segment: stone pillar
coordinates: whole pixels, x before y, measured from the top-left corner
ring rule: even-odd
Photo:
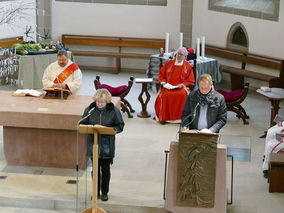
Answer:
[[[181,0],[181,11],[180,28],[180,32],[183,32],[183,45],[187,47],[191,47],[192,41],[192,23],[193,5],[193,0]]]

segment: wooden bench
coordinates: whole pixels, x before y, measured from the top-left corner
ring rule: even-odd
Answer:
[[[0,39],[0,47],[4,48],[7,47],[12,47],[13,44],[22,42],[23,40],[23,36],[15,36],[17,37],[12,37]]]
[[[267,82],[269,82],[269,87],[284,88],[284,60],[276,58],[269,57],[236,50],[214,46],[212,45],[206,44],[205,47],[206,54],[210,55],[239,62],[241,63],[241,67],[234,67],[223,64],[221,64],[222,70],[224,72],[231,73],[231,82],[232,90],[240,89],[244,89],[244,77],[250,78]],[[246,64],[249,64],[277,70],[279,71],[279,77],[277,77],[267,74],[260,73],[256,71],[246,69]]]
[[[269,185],[269,192],[284,192],[284,182],[283,184],[284,178],[284,151],[280,151],[279,153],[272,153],[270,154],[269,165],[269,175],[268,179]]]
[[[116,73],[117,75],[120,71],[121,58],[144,59],[149,59],[151,55],[159,52],[160,48],[165,49],[165,39],[142,38],[126,37],[99,36],[82,35],[78,35],[62,34],[62,42],[65,47],[70,44],[75,45],[101,46],[109,47],[113,47],[117,48],[116,51],[109,52],[103,51],[93,51],[91,50],[87,51],[77,50],[73,48],[69,50],[72,51],[74,56],[84,56],[105,57],[116,58]],[[151,53],[134,53],[126,52],[122,51],[122,48],[144,48],[157,49]]]

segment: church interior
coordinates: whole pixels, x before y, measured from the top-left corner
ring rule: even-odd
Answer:
[[[14,0],[0,2],[0,130],[0,212],[10,213],[23,212],[30,213],[81,212],[95,205],[109,213],[211,213],[215,212],[240,213],[284,213],[283,152],[277,153],[277,173],[267,179],[263,173],[263,156],[266,140],[264,134],[274,124],[273,120],[276,114],[284,115],[284,49],[283,45],[284,25],[284,3],[278,0],[109,0]],[[169,122],[163,125],[156,120],[155,102],[158,95],[156,86],[159,70],[178,48],[182,47],[193,48],[195,60],[190,63],[195,70],[197,79],[202,73],[210,73],[214,81],[214,88],[226,91],[232,91],[245,88],[245,82],[250,83],[240,104],[248,116],[230,109],[227,114],[227,122],[218,135],[217,158],[221,146],[226,152],[225,158],[218,162],[224,166],[221,173],[216,175],[216,182],[221,182],[224,198],[215,191],[215,205],[222,203],[222,208],[178,207],[171,203],[172,189],[171,181],[172,167],[172,144],[179,141],[180,122]],[[79,159],[80,165],[78,169],[78,155],[75,150],[79,147],[85,149],[85,136],[77,134],[77,127],[68,128],[74,115],[72,109],[77,110],[75,118],[81,118],[85,109],[91,102],[91,98],[96,92],[94,81],[100,75],[100,83],[118,87],[122,85],[128,85],[132,78],[131,86],[125,98],[131,104],[132,110],[121,100],[121,112],[125,125],[123,131],[115,136],[115,155],[111,169],[110,189],[107,202],[93,199],[91,171],[93,170],[91,159]],[[56,47],[66,48],[69,58],[78,65],[82,73],[82,83],[77,93],[70,95],[66,100],[42,99],[47,101],[37,109],[36,102],[42,97],[16,97],[10,98],[17,89],[32,89],[43,93],[42,77],[45,68],[51,63],[56,61],[57,51],[46,53]],[[22,37],[23,41],[35,41],[39,44],[47,44],[42,52],[23,52],[9,46],[1,47],[6,38]],[[41,155],[53,151],[57,154],[49,165],[42,165],[34,159],[26,166],[23,159],[33,154],[28,147],[21,147],[18,137],[26,137],[32,140],[36,155]],[[50,137],[47,132],[34,139],[26,130],[33,125],[40,125],[36,131],[41,131],[41,126],[50,125],[47,129],[55,129]],[[48,141],[49,137],[61,142],[65,152],[46,144],[41,152],[36,150],[41,140]],[[70,166],[50,166],[54,162],[63,163],[71,155]],[[64,142],[65,137],[55,132],[63,130],[75,140]],[[269,88],[278,95],[272,98],[262,91]],[[22,107],[12,101],[16,99],[24,102]],[[272,182],[276,180],[278,185],[272,190]],[[81,102],[74,101],[73,96],[80,97]],[[13,128],[15,123],[25,128]],[[45,118],[53,120],[46,125]],[[224,174],[224,180],[218,180],[221,174]],[[9,137],[14,139],[8,142],[4,141]],[[12,11],[15,15],[8,19]],[[50,112],[48,106],[55,108]],[[18,113],[17,108],[25,110]]]

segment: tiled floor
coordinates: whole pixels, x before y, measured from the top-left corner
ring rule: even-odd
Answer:
[[[110,213],[163,212],[163,185],[165,156],[164,151],[169,149],[170,141],[177,141],[178,124],[160,125],[151,118],[144,119],[137,117],[137,112],[141,112],[141,106],[137,98],[141,90],[141,85],[135,83],[127,98],[136,110],[132,119],[123,114],[123,118],[126,124],[124,131],[116,136],[116,156],[111,169],[112,173],[109,197],[109,201],[105,203],[99,201],[99,205]],[[228,112],[228,122],[221,132],[222,141],[230,147],[240,149],[250,149],[250,161],[234,161],[234,178],[233,205],[228,205],[228,213],[283,213],[284,205],[284,193],[268,193],[268,187],[267,180],[262,177],[262,157],[264,149],[264,139],[259,138],[268,127],[270,114],[270,105],[268,101],[251,90],[243,105],[250,117],[250,125],[243,125],[241,120],[238,120],[232,112]],[[0,175],[7,175],[6,179],[0,181],[0,207],[0,212],[17,212],[24,210],[29,213],[37,210],[29,211],[23,208],[41,209],[47,212],[55,209],[62,212],[75,209],[76,185],[72,184],[66,184],[66,181],[76,179],[76,170],[35,167],[23,167],[7,166],[3,154],[3,140],[2,131],[0,127]],[[101,73],[93,71],[83,71],[83,82],[80,94],[91,95],[95,92],[93,81],[96,75],[100,74],[104,82],[117,86],[127,82],[130,74],[124,72],[117,75],[110,73]],[[79,209],[81,210],[92,204],[90,200],[91,192],[90,169],[86,171],[79,170]],[[154,109],[155,91],[150,91],[151,98],[147,110],[154,117]],[[231,162],[228,161],[228,186],[229,188]],[[144,77],[143,74],[131,73],[136,77]],[[13,207],[12,211],[8,211],[6,207]],[[284,103],[280,103],[283,110]],[[84,203],[86,197],[88,203]]]
[[[221,135],[220,143],[228,145],[227,146],[227,154],[229,155],[233,155],[235,161],[248,161],[248,163],[251,159],[251,137],[249,136],[237,136],[225,135]]]

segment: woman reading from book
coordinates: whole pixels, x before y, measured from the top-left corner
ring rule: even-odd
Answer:
[[[191,130],[198,130],[203,132],[212,133],[218,133],[222,127],[226,124],[227,120],[227,109],[225,101],[224,96],[219,93],[214,89],[213,84],[212,77],[208,74],[202,74],[199,79],[199,89],[192,92],[188,95],[182,113],[181,121],[182,131]]]
[[[100,125],[108,127],[111,127],[118,133],[122,132],[124,127],[124,122],[120,112],[114,105],[111,101],[111,94],[105,89],[98,89],[95,94],[93,98],[94,102],[89,105],[85,110],[83,116],[84,119],[79,123],[81,124]],[[108,197],[110,177],[110,166],[113,162],[113,159],[115,155],[115,135],[98,135],[98,197],[103,201],[107,201]],[[94,134],[87,135],[87,153],[91,158],[93,163],[93,152]],[[100,190],[103,194],[100,196]]]

